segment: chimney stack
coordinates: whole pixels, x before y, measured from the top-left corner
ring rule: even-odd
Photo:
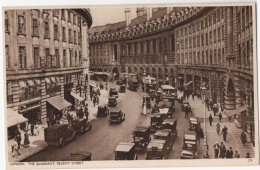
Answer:
[[[126,27],[127,25],[128,27],[131,22],[131,9],[129,8],[125,8],[125,13]]]
[[[148,7],[147,10],[147,21],[149,21],[151,19],[152,15],[152,8]]]

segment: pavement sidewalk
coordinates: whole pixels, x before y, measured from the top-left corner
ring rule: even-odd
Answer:
[[[45,144],[44,137],[44,130],[45,126],[41,125],[37,125],[39,131],[39,135],[35,136],[31,136],[30,133],[29,134],[29,139],[30,143],[29,147],[26,148],[22,146],[21,147],[19,151],[22,154],[18,156],[16,152],[15,151],[14,157],[12,156],[11,149],[11,145],[15,143],[16,144],[18,143],[13,139],[8,141],[8,161],[11,162],[19,162],[39,152],[44,149],[48,146],[46,142]],[[24,142],[24,134],[21,130],[21,136],[22,140],[21,141],[21,146]],[[34,132],[36,133],[36,129]],[[27,131],[29,132],[31,131]]]
[[[222,114],[221,129],[225,126],[228,128],[227,142],[224,142],[222,134],[218,135],[216,131],[216,125],[219,120],[218,116],[214,116],[214,115],[213,111],[208,111],[207,107],[206,110],[206,130],[207,140],[209,147],[209,158],[215,158],[213,146],[217,141],[219,145],[222,141],[226,148],[227,149],[232,146],[232,150],[235,151],[237,150],[240,155],[241,158],[245,158],[247,152],[249,152],[252,158],[255,156],[254,149],[251,143],[246,143],[244,147],[240,140],[240,136],[242,131],[242,129],[238,129],[232,119],[231,123],[225,114]],[[201,101],[203,100],[199,99],[195,96],[194,101],[191,96],[188,100],[191,106],[193,115],[194,116],[199,118],[204,132],[205,134],[204,124],[203,126],[204,120],[204,114],[205,104]],[[213,122],[211,127],[209,121],[209,115],[211,114],[213,118]],[[178,92],[178,97],[182,97],[182,92]]]

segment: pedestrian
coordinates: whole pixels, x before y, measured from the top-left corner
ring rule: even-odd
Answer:
[[[219,147],[220,152],[219,157],[220,158],[224,159],[225,157],[226,152],[226,148],[224,144],[223,143],[222,141]]]
[[[209,118],[210,126],[212,126],[213,118],[211,114],[210,114]]]
[[[234,154],[234,158],[240,158],[240,155],[237,150],[236,150]]]
[[[219,145],[217,141],[214,146],[213,145],[215,155],[215,159],[218,159],[219,155]]]
[[[17,143],[16,145],[15,143],[11,145],[11,147],[12,157],[16,156],[14,155],[15,153],[16,151],[18,156],[22,153],[19,153],[19,149],[17,145]]]
[[[231,122],[231,116],[228,117],[230,124]]]
[[[20,132],[17,132],[15,139],[16,143],[17,141],[17,147],[19,151],[21,144],[21,136]]]
[[[245,158],[251,158],[250,153],[247,153]]]
[[[243,131],[242,130],[241,137],[240,138],[243,144],[243,147],[247,141],[247,137],[245,132]]]
[[[219,136],[220,130],[220,128],[221,126],[219,122],[216,124],[216,130]]]
[[[106,91],[108,91],[108,83],[106,83]]]
[[[30,141],[29,140],[29,136],[27,132],[27,130],[25,130],[24,135],[24,145],[23,143],[24,147],[29,147]]]
[[[222,116],[221,111],[219,114],[219,121],[221,124]]]
[[[232,159],[233,157],[233,152],[232,147],[228,147],[230,148],[226,151],[226,158],[228,159]]]
[[[34,136],[34,121],[32,121],[31,124],[31,136]]]
[[[92,102],[93,93],[92,90],[90,93],[90,98]]]
[[[194,101],[194,96],[195,96],[194,92],[192,92],[192,98]]]
[[[100,97],[96,96],[96,102],[98,106],[99,104],[99,98]]]
[[[95,108],[96,100],[96,96],[93,96],[93,102]]]
[[[101,95],[100,90],[101,89],[97,88],[97,95],[100,96]]]
[[[228,130],[226,126],[224,126],[222,130],[223,138],[223,139],[226,143],[227,131]]]
[[[189,110],[188,107],[186,107],[185,114],[185,118],[189,118],[188,117]]]
[[[84,106],[80,105],[79,116],[80,119],[84,118],[83,117],[83,107]]]

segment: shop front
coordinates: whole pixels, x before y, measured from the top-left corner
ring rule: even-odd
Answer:
[[[47,99],[46,107],[47,111],[47,121],[48,125],[53,125],[59,123],[63,119],[67,119],[66,115],[64,114],[66,109],[67,110],[70,111],[71,109],[72,104],[67,101],[59,95],[52,97]]]
[[[26,122],[28,122],[28,120],[24,117],[22,116],[24,115],[19,114],[18,111],[14,111],[13,109],[9,108],[7,108],[7,128],[8,140],[10,140],[14,138],[15,138],[16,134],[20,132],[20,131],[25,129],[27,125],[26,126]]]

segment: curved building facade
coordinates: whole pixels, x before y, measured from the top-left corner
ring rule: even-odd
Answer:
[[[137,18],[131,19],[130,14],[130,9],[125,9],[126,21],[102,26],[94,27],[90,29],[90,68],[95,71],[105,71],[118,74],[122,72],[137,73],[141,78],[144,72],[153,77],[157,78],[158,84],[163,84],[167,81],[174,86],[181,88],[185,83],[192,82],[189,88],[199,95],[202,82],[206,85],[208,98],[222,107],[231,115],[238,114],[243,128],[248,131],[250,138],[254,140],[254,103],[253,80],[253,38],[252,7],[248,6],[238,6],[236,7],[200,7],[182,8],[178,7],[152,8],[137,8]]]
[[[51,97],[58,95],[70,102],[72,101],[71,92],[78,93],[83,93],[82,85],[88,65],[89,56],[88,55],[88,30],[92,23],[92,18],[88,9],[23,9],[19,10],[5,10],[5,50],[6,72],[7,107],[19,112],[25,116],[30,121],[35,121],[40,122],[48,117],[46,110],[46,100]]]

